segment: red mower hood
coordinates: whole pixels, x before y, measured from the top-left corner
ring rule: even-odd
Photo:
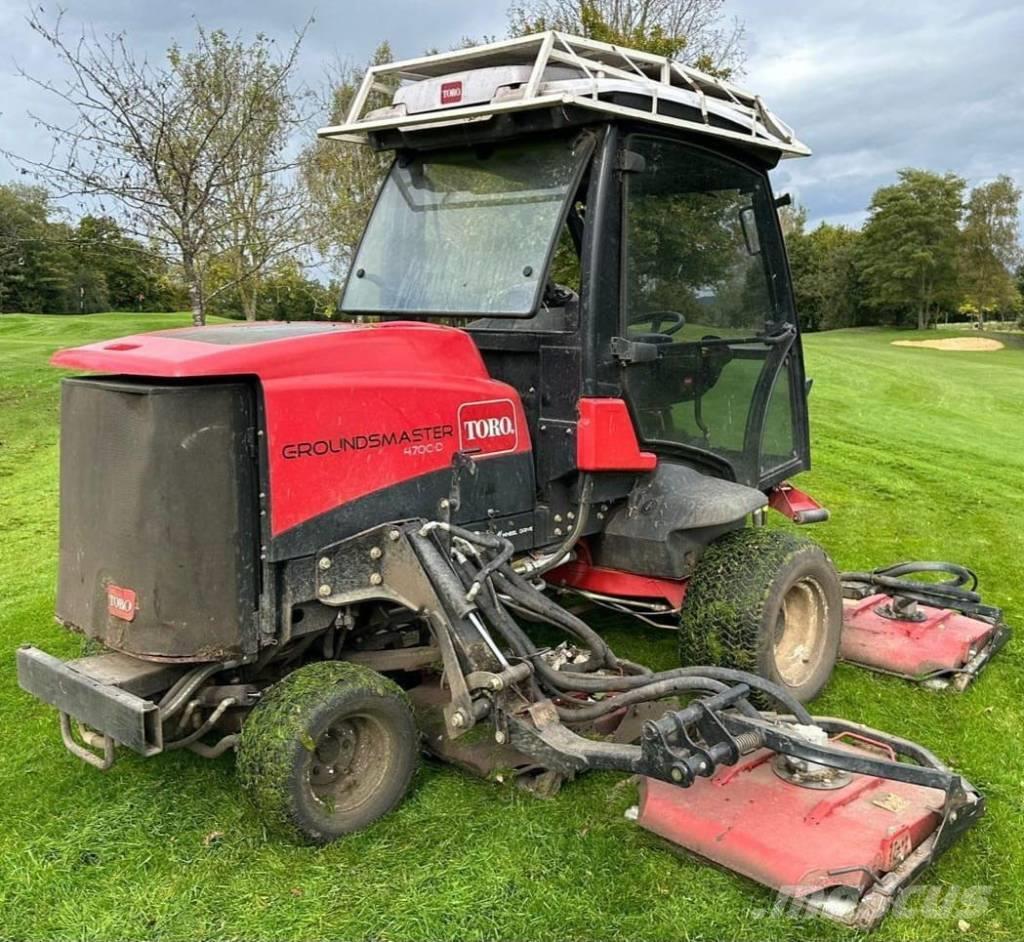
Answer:
[[[182,328],[124,337],[57,352],[51,363],[84,371],[152,379],[256,378],[262,394],[262,418],[269,479],[271,553],[292,554],[316,545],[319,522],[376,494],[420,494],[411,482],[420,479],[433,507],[449,491],[452,461],[457,450],[483,461],[525,454],[532,450],[525,415],[516,390],[490,377],[472,337],[460,330],[437,325],[398,321],[374,324],[326,323],[264,323]],[[395,497],[391,504],[397,516],[416,516],[421,506]]]
[[[400,364],[403,374],[444,374],[457,362],[460,374],[487,377],[485,368],[473,341],[462,331],[434,324],[396,321],[371,324],[310,322],[302,323],[269,322],[180,328],[133,335],[58,351],[50,360],[53,365],[101,373],[172,378],[244,375],[255,375],[264,380],[329,373],[387,370],[389,364]]]

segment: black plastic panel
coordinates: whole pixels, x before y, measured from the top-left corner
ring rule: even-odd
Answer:
[[[57,598],[57,616],[114,649],[141,656],[195,660],[219,660],[255,650],[254,611],[257,605],[255,464],[252,454],[252,394],[243,383],[164,384],[106,379],[68,379],[62,384],[60,567]],[[130,620],[109,613],[109,585],[135,593],[134,612]]]
[[[447,468],[405,480],[343,504],[283,532],[272,539],[269,554],[270,561],[278,562],[315,553],[323,547],[340,541],[382,523],[415,518],[440,519],[443,515],[440,502],[450,496],[453,471]],[[453,521],[461,525],[486,527],[488,522],[533,510],[535,489],[532,451],[478,460],[475,464],[476,474],[460,474],[461,502]],[[518,549],[532,548],[532,534],[522,534],[516,541]]]

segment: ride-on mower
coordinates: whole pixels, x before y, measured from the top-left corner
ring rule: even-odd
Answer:
[[[639,823],[682,847],[777,888],[840,921],[872,926],[909,882],[983,813],[983,796],[922,746],[843,720],[810,715],[804,705],[826,685],[841,646],[844,581],[814,541],[763,525],[768,506],[808,524],[828,515],[786,479],[809,466],[808,390],[770,170],[779,159],[809,152],[754,94],[657,56],[550,32],[370,69],[345,124],[319,134],[395,152],[340,299],[348,322],[214,326],[143,334],[59,352],[52,362],[92,374],[63,381],[58,620],[103,645],[102,652],[65,663],[30,646],[17,654],[21,686],[58,709],[64,742],[75,755],[105,770],[119,745],[146,756],[183,748],[211,758],[235,749],[240,777],[269,821],[311,842],[329,842],[393,810],[408,789],[421,748],[484,776],[500,768],[543,796],[589,768],[640,776]],[[960,569],[944,584],[907,580],[914,567],[845,577],[853,640],[843,656],[907,674],[972,676],[1006,636],[997,610],[983,607]],[[678,629],[682,666],[657,672],[616,655],[597,631],[553,598],[567,593]],[[901,653],[942,638],[925,659],[874,656],[896,625]]]

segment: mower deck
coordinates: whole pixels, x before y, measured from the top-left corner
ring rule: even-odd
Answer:
[[[852,772],[829,775],[802,781],[784,771],[786,758],[764,748],[694,784],[686,792],[650,777],[641,779],[638,824],[683,849],[778,891],[804,908],[847,925],[870,929],[882,919],[899,893],[941,852],[951,833],[979,816],[984,802],[973,795],[957,813],[942,789]],[[877,745],[849,746],[851,753],[878,756]]]
[[[844,660],[878,671],[944,687],[950,684],[962,691],[1005,644],[1011,634],[1003,623],[993,623],[964,615],[948,609],[919,605],[919,618],[905,619],[892,617],[892,597],[884,594],[875,594],[860,600],[845,600],[841,655]]]
[[[843,628],[840,655],[844,660],[880,672],[895,675],[937,688],[949,687],[962,692],[1009,640],[1011,633],[999,608],[983,603],[977,592],[978,578],[970,569],[951,563],[909,562],[880,568],[868,573],[843,573]],[[943,573],[952,577],[945,581],[927,582],[907,577],[923,573]]]

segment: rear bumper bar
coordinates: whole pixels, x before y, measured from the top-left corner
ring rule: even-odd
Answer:
[[[66,716],[99,733],[103,738],[122,745],[144,756],[155,755],[163,750],[161,718],[157,704],[108,683],[104,683],[66,663],[34,647],[26,646],[17,651],[18,682],[22,689],[55,708],[62,714],[62,729],[65,733],[65,743],[82,758],[83,748],[69,742],[70,726]],[[110,752],[113,745],[104,743],[104,752]]]

